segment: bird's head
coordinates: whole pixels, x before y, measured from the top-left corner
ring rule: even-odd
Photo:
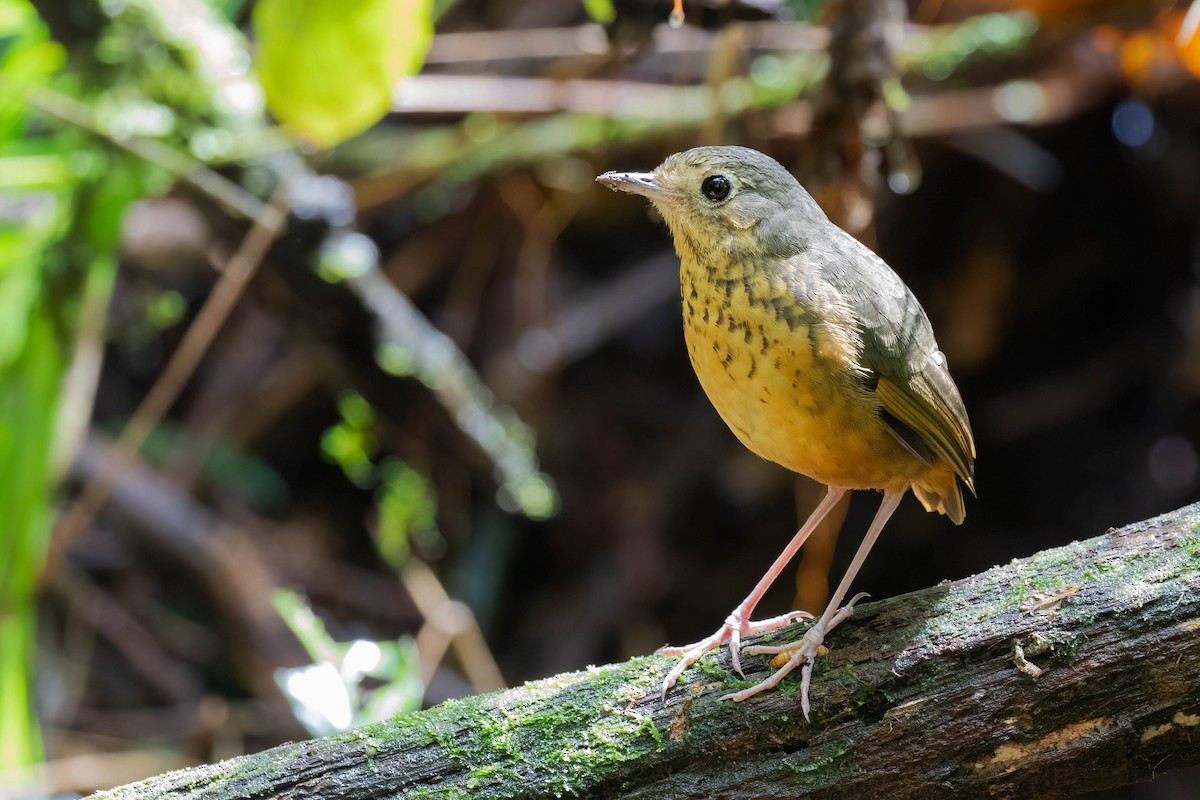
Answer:
[[[806,222],[826,219],[815,202],[788,171],[775,160],[755,150],[742,147],[698,147],[669,156],[650,173],[607,172],[596,179],[614,190],[643,195],[651,201],[671,230],[677,249],[754,253],[792,251],[801,246]]]

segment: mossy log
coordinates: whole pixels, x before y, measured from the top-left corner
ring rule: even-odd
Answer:
[[[969,578],[859,607],[854,619],[834,631],[813,680],[811,725],[800,714],[795,680],[739,705],[718,697],[744,683],[730,676],[727,652],[705,658],[663,702],[655,689],[672,660],[655,656],[558,676],[494,694],[457,701],[337,736],[291,744],[217,764],[170,773],[95,796],[99,798],[325,798],[496,798],[607,797],[634,798],[887,797],[892,800],[969,797],[1052,798],[1142,780],[1175,766],[1200,763],[1200,508],[1199,504],[1080,543],[1049,550]],[[748,658],[752,680],[766,676],[765,658]],[[777,638],[798,638],[802,624]]]

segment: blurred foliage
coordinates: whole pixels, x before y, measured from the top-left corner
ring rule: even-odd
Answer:
[[[117,137],[144,136],[173,139],[205,129],[195,123],[214,107],[197,87],[191,68],[175,59],[132,11],[105,28],[94,49],[104,72],[84,75],[62,69],[69,63],[62,45],[48,41],[47,30],[27,0],[0,0],[0,310],[0,509],[4,509],[7,533],[0,544],[0,767],[14,767],[36,760],[41,746],[30,708],[36,589],[51,529],[53,489],[58,479],[55,454],[70,457],[77,443],[58,439],[73,427],[59,419],[62,382],[78,336],[99,337],[116,273],[121,217],[129,202],[170,186],[169,177],[158,167],[103,145],[76,126],[65,126],[33,111],[29,102],[50,95],[58,105],[81,99],[94,116],[86,123]],[[182,109],[201,111],[181,116]]]
[[[432,36],[433,0],[365,0],[348,4],[339,0],[262,0],[254,5],[253,23],[257,49],[254,69],[264,88],[270,111],[297,135],[319,147],[329,147],[370,127],[388,111],[397,80],[420,69]]]
[[[115,275],[120,216],[126,203],[141,194],[154,173],[142,163],[112,155],[86,139],[79,130],[51,125],[29,113],[28,96],[49,84],[77,90],[77,84],[59,72],[66,59],[61,45],[47,41],[47,30],[25,0],[0,0],[0,503],[7,533],[0,540],[0,750],[0,767],[27,764],[40,752],[35,723],[29,713],[36,588],[50,532],[52,491],[57,479],[55,456],[66,443],[59,441],[60,391],[80,320],[101,320]]]
[[[26,0],[0,0],[0,304],[0,503],[10,527],[0,555],[0,768],[36,761],[39,741],[30,709],[36,587],[50,530],[60,387],[85,314],[93,325],[81,335],[98,338],[116,273],[121,216],[131,201],[165,191],[175,178],[186,178],[242,214],[254,207],[241,188],[196,162],[230,163],[274,148],[262,114],[262,91],[249,72],[244,38],[226,16],[237,8],[189,1],[168,6],[145,1],[106,5],[107,22],[99,28],[93,48],[75,50],[69,64],[62,46],[47,41],[46,30]],[[321,117],[337,124],[306,134],[325,145],[375,121],[387,109],[393,77],[419,67],[431,33],[431,8],[428,2],[367,3],[357,17],[329,4],[325,15],[338,23],[287,33],[290,3],[258,3],[255,19],[273,54],[261,73],[273,76],[274,101],[298,128]],[[380,534],[390,558],[398,560],[412,537],[437,538],[427,480],[389,459],[377,471],[368,434],[370,408],[361,400],[343,403],[344,421],[326,436],[323,447],[357,484],[378,487]],[[531,432],[510,412],[491,408],[491,399],[460,354],[460,374],[448,383],[429,370],[420,372],[427,384],[455,387],[440,394],[460,421],[505,458],[497,470],[512,508],[544,517],[553,509],[553,494],[537,467]],[[215,488],[234,485],[260,509],[278,504],[283,492],[275,473],[220,442],[207,453],[201,474]],[[178,291],[150,293],[143,314],[150,329],[170,325],[186,316],[186,303]],[[177,451],[183,438],[172,425],[159,425],[146,450],[150,462]],[[400,682],[413,657],[410,647],[383,650],[378,669]],[[245,168],[244,186],[259,194],[272,190],[278,166],[259,163]],[[299,70],[319,51],[333,57],[343,73],[324,61],[313,71]],[[419,349],[424,325],[391,345]],[[363,706],[386,710],[399,706],[381,692]],[[311,105],[333,97],[350,103],[332,110]],[[350,86],[363,86],[374,99],[350,96]],[[361,271],[378,272],[378,255],[375,251]],[[304,83],[326,79],[327,94]],[[62,451],[68,459],[79,443],[65,442]],[[312,101],[306,106],[286,93],[297,92]],[[29,97],[43,113],[31,114]],[[396,40],[395,24],[408,34]],[[138,152],[135,158],[114,143]]]
[[[296,715],[312,736],[328,735],[419,709],[424,689],[415,641],[408,637],[393,641],[373,641],[360,639],[345,643],[336,642],[304,599],[291,590],[279,589],[272,596],[276,610],[305,648],[314,663],[308,666],[276,670],[276,681],[291,703]]]
[[[1024,49],[1038,29],[1038,18],[1027,11],[983,14],[966,19],[961,24],[940,26],[916,33],[907,38],[899,63],[908,70],[918,70],[930,79],[941,80],[950,77],[972,59],[1012,54]]]
[[[378,510],[376,541],[381,556],[394,569],[399,570],[408,559],[414,543],[426,552],[433,551],[442,541],[437,525],[437,506],[434,487],[425,475],[398,459],[388,458],[380,467],[381,481],[376,493],[376,503]]]
[[[452,339],[435,327],[379,270],[379,250],[366,235],[350,231],[334,231],[324,242],[317,257],[317,273],[329,282],[344,282],[377,317],[375,361],[384,372],[397,377],[412,377],[424,384],[452,415],[460,430],[473,441],[491,458],[498,487],[497,502],[507,511],[521,513],[533,520],[545,520],[557,513],[559,500],[552,479],[538,469],[534,431],[510,408],[496,404],[493,394]],[[357,446],[369,443],[345,429],[334,432],[325,452],[345,468],[357,458]],[[356,472],[351,478],[366,477],[364,468],[351,466]],[[351,400],[353,414],[361,411]]]
[[[169,14],[153,2],[128,2],[104,7],[109,14],[108,23],[102,27],[94,52],[95,62],[105,70],[103,75],[87,75],[91,80],[102,79],[107,87],[92,105],[96,130],[117,140],[133,137],[159,140],[202,161],[219,161],[235,157],[242,148],[254,146],[244,140],[254,136],[262,108],[262,91],[248,75],[247,64],[238,60],[247,47],[243,36],[207,3],[187,2],[171,5]],[[188,169],[186,159],[175,159],[178,167]]]
[[[344,392],[338,400],[338,408],[341,418],[339,423],[325,431],[321,439],[321,450],[326,459],[338,465],[350,481],[361,488],[367,488],[376,484],[377,476],[373,460],[378,448],[378,441],[374,431],[374,413],[369,403],[356,392]]]
[[[825,10],[828,4],[829,0],[787,0],[785,5],[794,15],[796,20],[808,22],[817,22]]]
[[[605,25],[610,24],[616,19],[616,12],[612,0],[582,0],[584,8],[588,15],[595,21]]]
[[[377,466],[374,460],[379,450],[379,441],[375,429],[375,414],[369,403],[356,392],[345,392],[337,399],[341,421],[326,430],[321,440],[322,453],[327,460],[338,465],[349,480],[359,488],[374,489],[377,512],[375,538],[381,557],[397,571],[407,562],[413,541],[428,552],[442,542],[436,523],[437,507],[433,485],[425,476],[401,460],[393,457],[384,458]]]
[[[18,0],[5,0],[0,5],[0,116],[0,186],[3,196],[0,271],[0,300],[8,313],[0,315],[0,366],[8,366],[25,347],[29,334],[26,316],[36,307],[41,287],[41,256],[48,246],[63,235],[67,222],[62,206],[68,201],[73,175],[67,157],[51,134],[30,132],[25,94],[46,80],[59,69],[65,57],[62,46],[47,40],[46,31],[31,6]]]
[[[750,102],[755,107],[767,108],[774,107],[793,100],[808,93],[823,81],[828,71],[829,63],[827,55],[813,51],[799,51],[785,54],[765,53],[756,57],[751,65],[749,72]]]

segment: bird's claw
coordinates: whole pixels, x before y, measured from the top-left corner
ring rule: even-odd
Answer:
[[[740,609],[735,609],[715,633],[691,645],[679,646],[665,646],[654,652],[661,655],[677,655],[681,658],[666,675],[661,688],[661,698],[665,701],[666,694],[684,672],[706,654],[726,643],[729,647],[732,667],[741,677],[745,677],[740,661],[741,641],[743,636],[753,636],[783,627],[799,620],[813,618],[808,612],[796,611],[756,622],[743,619]]]
[[[725,695],[721,698],[740,702],[773,687],[798,666],[802,666],[801,687],[801,707],[806,721],[810,721],[809,689],[813,664],[822,651],[824,637],[838,625],[853,615],[854,605],[869,594],[859,593],[833,615],[828,622],[820,620],[808,630],[799,642],[782,646],[756,646],[745,648],[748,655],[766,654],[777,655],[790,653],[788,660],[768,678],[757,684],[741,691]]]
[[[665,677],[661,689],[660,698],[665,701],[667,692],[674,686],[683,672],[708,652],[718,647],[729,638],[730,631],[723,625],[716,633],[691,645],[685,646],[669,646],[658,649],[655,654],[670,655],[680,655],[679,659]]]

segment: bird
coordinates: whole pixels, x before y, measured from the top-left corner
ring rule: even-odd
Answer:
[[[882,258],[832,222],[786,167],[757,150],[735,146],[705,146],[670,155],[651,172],[606,172],[595,179],[613,190],[646,197],[666,223],[680,261],[680,296],[687,353],[703,390],[730,430],[751,452],[827,486],[822,500],[748,595],[713,634],[693,644],[656,651],[680,657],[662,681],[663,699],[682,674],[705,654],[727,644],[733,668],[741,675],[742,640],[812,616],[799,611],[755,621],[751,616],[760,599],[818,525],[848,491],[882,491],[882,501],[851,562],[824,610],[798,642],[778,647],[745,647],[746,655],[771,654],[784,662],[768,679],[724,697],[739,702],[776,685],[798,666],[802,668],[801,703],[805,719],[810,717],[809,689],[813,664],[829,631],[849,617],[863,593],[841,606],[863,562],[904,495],[911,490],[927,511],[941,513],[960,525],[965,515],[962,486],[974,494],[975,443],[966,409],[924,309],[908,286]]]

